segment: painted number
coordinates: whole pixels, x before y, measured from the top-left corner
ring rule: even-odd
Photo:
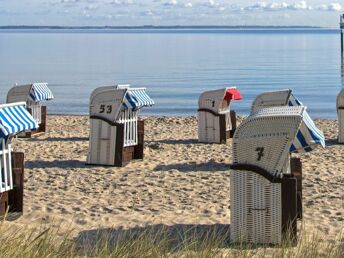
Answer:
[[[258,157],[257,155],[257,161],[260,161],[264,155],[264,148],[262,147],[257,147],[256,149]]]
[[[109,114],[112,113],[112,105],[100,105],[100,109],[99,113],[105,113],[103,112],[107,111],[105,112]]]

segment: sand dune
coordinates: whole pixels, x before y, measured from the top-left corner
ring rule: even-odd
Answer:
[[[15,150],[24,151],[26,156],[24,215],[11,224],[38,226],[43,224],[60,225],[66,229],[75,228],[75,232],[106,227],[119,227],[126,229],[138,226],[143,227],[153,224],[186,224],[190,225],[209,224],[230,224],[229,175],[229,166],[232,152],[231,141],[226,145],[212,144],[201,144],[197,142],[197,122],[195,117],[150,117],[146,119],[145,144],[145,159],[132,162],[123,168],[86,166],[85,162],[88,149],[88,118],[84,116],[48,116],[48,132],[42,137],[31,139],[17,139],[14,144]],[[344,225],[344,145],[337,145],[336,138],[338,133],[337,122],[329,120],[317,120],[316,122],[324,132],[327,139],[327,148],[302,155],[304,179],[303,183],[304,199],[304,222],[307,227],[314,227],[329,235],[335,235]]]

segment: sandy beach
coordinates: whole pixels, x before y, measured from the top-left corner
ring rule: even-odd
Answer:
[[[88,116],[48,116],[48,128],[46,134],[37,138],[15,140],[13,145],[15,150],[25,152],[25,180],[24,215],[18,219],[9,223],[22,226],[37,227],[42,225],[57,226],[67,230],[73,228],[76,233],[99,228],[119,228],[126,229],[158,224],[173,225],[179,224],[194,225],[230,224],[229,182],[232,147],[231,140],[225,145],[213,144],[200,144],[197,140],[197,121],[195,117],[148,117],[145,121],[145,141],[144,160],[134,160],[124,168],[86,166],[85,162],[88,149]],[[337,144],[338,126],[335,120],[316,120],[317,125],[325,133],[327,148],[301,155],[303,164],[303,183],[304,225],[308,228],[317,229],[328,236],[334,236],[344,227],[344,145]]]

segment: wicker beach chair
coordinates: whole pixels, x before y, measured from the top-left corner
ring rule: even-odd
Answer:
[[[233,137],[234,132],[236,128],[236,116],[235,112],[230,110],[230,104],[232,100],[241,100],[242,98],[239,91],[234,87],[230,87],[221,89],[208,91],[201,94],[199,98],[198,121],[198,137],[200,142],[211,143],[226,143],[227,139]]]
[[[339,127],[338,143],[344,143],[344,89],[342,89],[339,94],[338,94],[336,103],[338,119]]]
[[[287,233],[295,240],[297,235],[297,222],[299,206],[298,197],[298,190],[300,186],[299,175],[301,164],[300,160],[291,164],[290,153],[312,151],[317,145],[325,146],[324,136],[316,127],[303,106],[262,108],[252,114],[240,124],[233,137],[233,163],[231,167],[230,184],[231,216],[231,241],[236,242],[246,242],[258,244],[279,244]]]
[[[48,87],[48,83],[32,83],[34,84],[21,85],[17,85],[10,89],[7,95],[7,103],[25,102],[28,110],[38,124],[39,126],[37,129],[29,132],[26,132],[23,136],[27,138],[31,138],[32,136],[36,136],[46,133],[46,122],[47,106],[42,105],[42,101],[52,100],[54,98],[52,92]]]
[[[302,104],[299,100],[294,97],[291,89],[284,89],[286,90],[281,90],[275,91],[265,92],[257,96],[253,102],[251,108],[251,113],[253,113],[259,110],[260,109],[268,107],[285,106],[301,106]]]
[[[147,95],[144,88],[132,88],[128,85],[120,85],[116,86],[102,87],[96,89],[91,95],[90,102],[90,131],[89,150],[86,164],[95,165],[123,166],[133,159],[143,159],[144,141],[144,121],[139,119],[139,113],[142,108],[154,105],[154,101]]]
[[[0,215],[4,215],[9,207],[9,212],[23,212],[23,184],[24,162],[24,154],[19,152],[13,152],[11,145],[12,140],[19,132],[34,130],[39,126],[27,110],[25,102],[20,103],[16,103],[0,105]]]

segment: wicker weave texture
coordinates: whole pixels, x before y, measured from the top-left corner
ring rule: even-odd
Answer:
[[[289,156],[289,150],[291,145],[302,122],[302,115],[305,107],[291,107],[285,106],[283,107],[270,108],[262,109],[248,117],[244,122],[242,122],[235,132],[233,142],[233,162],[240,164],[248,164],[255,165],[264,169],[271,173],[273,175],[277,175],[288,172]]]
[[[272,183],[260,175],[250,171],[231,171],[230,193],[231,197],[231,242],[244,242],[260,244],[279,243],[282,237],[282,214],[281,191],[281,183]]]
[[[251,113],[253,113],[263,108],[270,107],[282,106],[287,105],[289,98],[291,94],[291,90],[289,89],[285,89],[287,90],[282,90],[269,92],[265,92],[257,96],[255,100],[253,102],[251,108]]]

